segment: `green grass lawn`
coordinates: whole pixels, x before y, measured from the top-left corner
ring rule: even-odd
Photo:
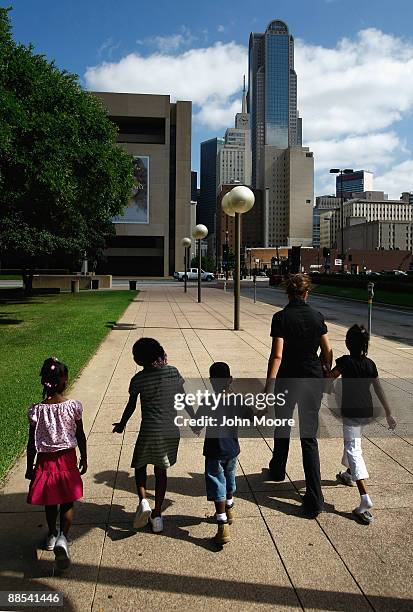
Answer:
[[[20,275],[10,275],[0,274],[0,280],[22,280],[22,276]]]
[[[351,298],[368,302],[367,301],[367,290],[360,288],[343,287],[331,285],[323,285],[314,285],[312,289],[312,293]],[[400,293],[377,289],[374,292],[374,296],[373,303],[383,303],[402,306],[408,306],[413,307],[413,293]]]
[[[25,445],[28,427],[27,420],[27,410],[30,404],[41,399],[42,390],[39,378],[39,370],[45,358],[55,356],[68,365],[70,378],[72,382],[88,361],[110,329],[110,324],[118,319],[136,294],[128,291],[108,291],[40,296],[24,299],[21,293],[8,290],[0,290],[0,344],[1,348],[0,375],[0,481]]]

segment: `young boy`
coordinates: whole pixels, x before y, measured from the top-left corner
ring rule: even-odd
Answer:
[[[224,545],[230,541],[229,525],[234,521],[235,516],[233,496],[236,490],[236,472],[237,458],[240,453],[240,448],[237,436],[237,426],[220,426],[218,427],[207,427],[203,450],[205,458],[205,476],[207,499],[214,502],[218,529],[214,539],[217,545]],[[209,372],[213,390],[217,394],[229,391],[232,380],[229,365],[224,362],[216,362],[211,365]],[[202,414],[207,414],[215,418],[218,423],[222,423],[223,417],[233,417],[235,411],[233,407],[221,403],[213,412],[206,406],[201,406],[197,412],[197,418]],[[243,410],[241,406],[236,412],[240,414]],[[195,431],[200,434],[202,427]]]

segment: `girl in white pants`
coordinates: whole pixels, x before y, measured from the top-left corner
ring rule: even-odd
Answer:
[[[369,476],[363,456],[361,442],[364,426],[374,418],[373,402],[371,392],[372,385],[384,409],[389,428],[393,430],[397,423],[393,417],[379,380],[376,364],[367,357],[369,338],[368,332],[363,326],[353,325],[346,334],[346,346],[350,354],[342,356],[336,360],[336,366],[328,375],[333,378],[343,377],[342,393],[342,407],[344,448],[342,463],[348,470],[337,473],[338,480],[349,487],[356,483],[360,496],[360,504],[352,511],[356,518],[365,524],[370,524],[373,520],[371,510],[373,503],[367,491],[365,481]]]

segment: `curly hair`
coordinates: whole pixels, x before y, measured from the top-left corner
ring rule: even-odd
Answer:
[[[142,337],[133,345],[132,351],[135,362],[144,367],[150,366],[159,360],[164,360],[166,357],[165,351],[158,341],[152,338]]]
[[[50,357],[45,360],[40,371],[41,384],[43,385],[43,399],[49,398],[63,391],[68,374],[68,368],[65,364],[60,362],[56,357]]]
[[[309,276],[301,273],[295,274],[290,274],[285,282],[285,288],[289,298],[302,298],[310,290],[311,286],[311,280]]]

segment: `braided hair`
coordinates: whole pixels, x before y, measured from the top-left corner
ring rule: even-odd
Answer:
[[[43,399],[48,399],[63,391],[65,385],[65,381],[68,375],[68,369],[66,365],[62,363],[55,357],[51,357],[45,360],[40,371],[41,384],[43,385]]]
[[[366,356],[368,352],[369,336],[368,332],[363,325],[359,325],[355,324],[347,331],[346,338],[346,345],[349,350],[351,356],[358,358],[364,356]]]

